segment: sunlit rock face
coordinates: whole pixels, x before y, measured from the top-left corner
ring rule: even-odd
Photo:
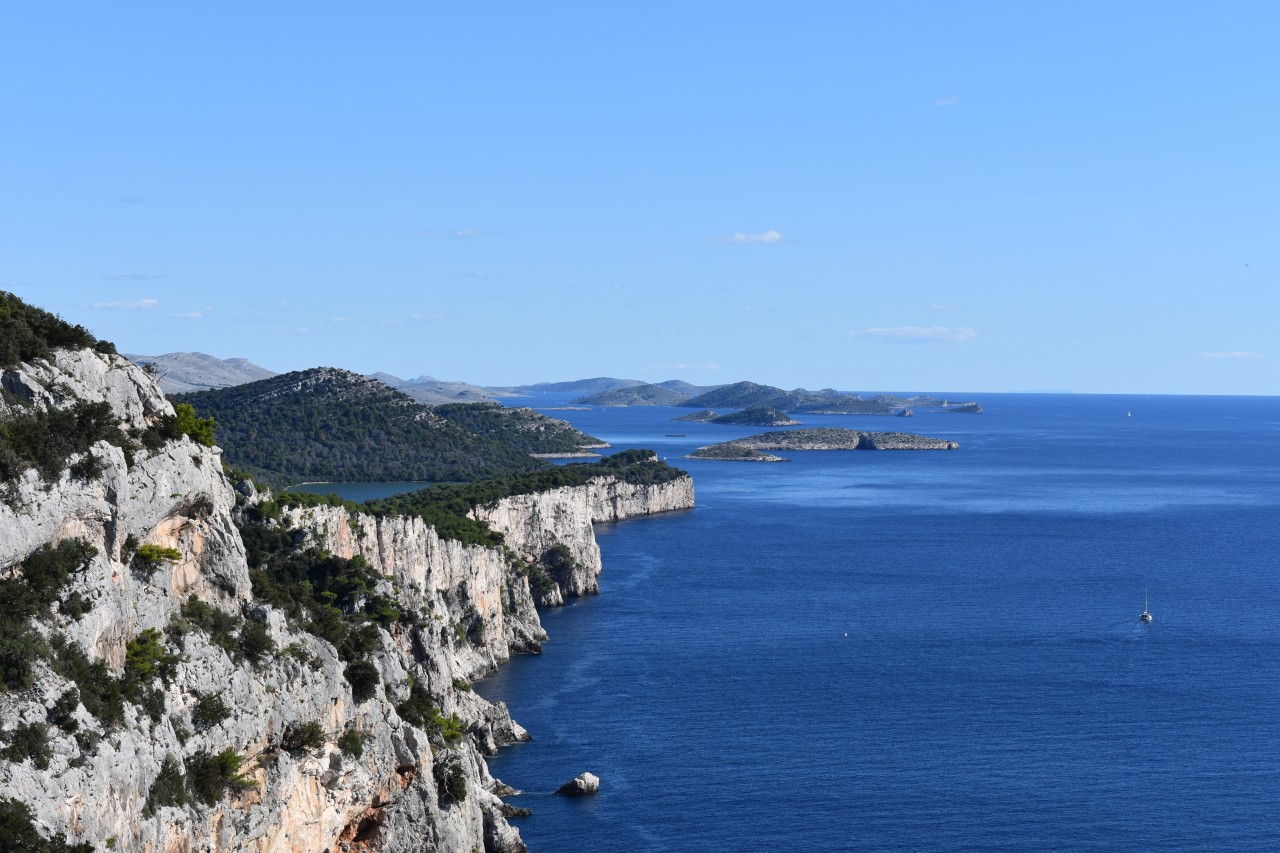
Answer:
[[[286,510],[279,523],[302,530],[300,539],[343,557],[362,556],[386,578],[386,590],[421,620],[382,629],[372,662],[382,678],[373,698],[357,703],[334,648],[255,599],[236,514],[262,497],[246,484],[239,493],[223,474],[219,451],[182,437],[154,451],[126,452],[104,441],[90,449],[101,465],[87,481],[64,472],[57,482],[45,482],[32,470],[10,485],[0,506],[0,579],[21,576],[22,561],[42,546],[80,538],[97,551],[67,589],[80,595],[88,611],[71,616],[58,604],[32,622],[41,637],[75,646],[119,676],[129,643],[149,628],[168,632],[164,648],[180,656],[146,705],[125,703],[122,723],[107,727],[79,703],[72,723],[48,725],[50,710],[74,685],[45,656],[35,664],[35,684],[22,691],[0,691],[0,736],[6,741],[23,724],[48,724],[47,766],[0,757],[0,799],[15,798],[29,806],[38,830],[117,849],[151,851],[524,851],[518,832],[507,824],[483,755],[528,736],[501,704],[491,704],[466,688],[468,682],[492,670],[516,652],[537,651],[545,639],[526,569],[558,544],[572,555],[544,602],[597,591],[600,559],[591,524],[693,506],[692,482],[685,478],[656,486],[635,486],[603,477],[585,486],[509,498],[476,513],[506,535],[509,552],[443,540],[419,519],[368,516],[332,507]],[[174,411],[150,376],[122,357],[83,350],[4,372],[5,407],[69,407],[79,400],[107,402],[124,430],[142,430]],[[239,756],[244,784],[212,803],[156,804],[166,758],[189,771],[202,757],[226,750]],[[232,616],[262,622],[278,650],[255,665],[230,654],[200,630],[173,631],[190,596]],[[443,716],[457,715],[467,729],[454,745],[402,719],[396,707],[408,697],[411,678],[425,688]],[[319,723],[323,742],[291,751],[279,748],[286,732],[304,723]],[[173,550],[178,557],[141,570],[130,552],[146,544]],[[224,702],[227,714],[212,724],[193,716],[198,700],[209,695]],[[338,747],[340,736],[360,733],[360,756]]]

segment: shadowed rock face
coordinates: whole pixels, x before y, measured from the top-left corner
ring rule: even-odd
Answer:
[[[299,546],[317,546],[341,557],[362,556],[388,580],[380,589],[404,609],[426,614],[419,624],[395,623],[379,630],[372,662],[379,679],[372,698],[356,703],[335,648],[255,599],[237,514],[264,498],[246,483],[238,494],[222,473],[220,451],[181,437],[127,459],[123,450],[103,441],[91,448],[100,469],[83,480],[65,471],[56,482],[43,482],[33,469],[7,485],[8,500],[0,503],[0,577],[21,577],[23,560],[42,545],[80,538],[97,552],[70,582],[89,610],[71,619],[56,605],[33,624],[45,636],[57,631],[92,660],[103,660],[114,678],[122,672],[129,642],[147,630],[165,631],[190,595],[239,620],[246,615],[261,622],[279,652],[254,665],[231,655],[199,628],[163,642],[178,658],[168,681],[155,680],[152,713],[126,702],[122,724],[109,730],[80,703],[72,712],[81,741],[59,725],[48,727],[49,767],[0,758],[0,796],[27,803],[42,833],[62,832],[73,842],[116,838],[119,849],[165,851],[423,850],[513,853],[526,848],[507,821],[483,756],[528,736],[502,706],[459,687],[506,661],[513,651],[536,650],[544,638],[527,576],[502,551],[443,540],[419,519],[368,516],[329,506],[283,511],[278,523],[295,530]],[[640,488],[602,478],[586,486],[506,499],[491,509],[493,522],[521,558],[552,542],[566,546],[579,566],[559,595],[593,592],[599,561],[591,524],[692,505],[691,482]],[[152,378],[122,357],[85,351],[60,352],[51,360],[4,372],[4,387],[34,407],[64,407],[80,400],[107,402],[122,427],[141,429],[174,412]],[[233,750],[252,788],[224,793],[215,803],[145,807],[168,757],[189,771],[197,755]],[[73,684],[40,661],[30,689],[0,692],[0,728],[46,722],[49,709]],[[443,717],[458,716],[467,733],[456,745],[403,719],[396,707],[408,697],[410,679],[423,686]],[[145,572],[129,561],[130,541],[174,550],[180,558]],[[304,750],[279,750],[284,733],[303,723],[319,723],[323,742]],[[196,725],[193,716],[198,699],[211,693],[225,703],[228,714],[214,725]],[[348,730],[362,734],[359,758],[337,746]]]

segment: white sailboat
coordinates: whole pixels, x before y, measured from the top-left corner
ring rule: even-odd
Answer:
[[[1144,623],[1151,623],[1153,619],[1152,615],[1149,611],[1148,595],[1144,589],[1144,609],[1139,618],[1139,622]]]

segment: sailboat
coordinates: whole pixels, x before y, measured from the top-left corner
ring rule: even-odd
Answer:
[[[1149,611],[1148,597],[1146,591],[1144,591],[1144,609],[1139,618],[1139,623],[1151,623],[1153,619],[1152,615]]]

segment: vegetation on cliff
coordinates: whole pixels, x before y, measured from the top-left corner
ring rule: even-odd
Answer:
[[[440,537],[491,547],[503,544],[502,534],[492,530],[484,523],[471,518],[470,514],[475,507],[493,504],[504,498],[516,495],[544,492],[563,487],[581,486],[598,477],[613,477],[624,482],[640,485],[665,483],[688,475],[683,471],[658,460],[651,450],[637,449],[619,452],[596,463],[563,465],[547,470],[518,476],[459,484],[442,485],[368,502],[367,510],[376,514],[416,516],[435,528]]]
[[[374,379],[331,368],[314,368],[229,388],[182,395],[174,399],[191,404],[200,415],[213,417],[218,425],[218,437],[227,462],[274,486],[306,481],[463,481],[514,474],[544,468],[545,464],[494,437],[477,435]]]
[[[13,293],[0,290],[0,368],[6,369],[15,367],[21,363],[49,357],[55,350],[93,348],[100,352],[115,353],[113,343],[99,340],[82,326],[71,324],[54,314],[26,303]]]

